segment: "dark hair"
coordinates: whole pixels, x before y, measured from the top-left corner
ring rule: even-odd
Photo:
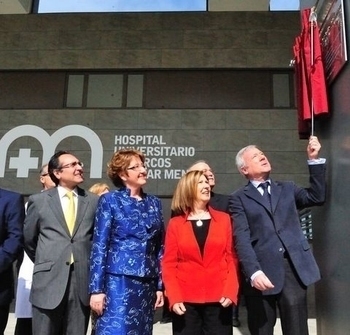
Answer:
[[[48,165],[48,172],[50,177],[57,187],[59,185],[59,181],[54,174],[54,171],[60,169],[59,157],[66,154],[71,154],[71,152],[62,150],[57,152],[51,157],[49,162]]]

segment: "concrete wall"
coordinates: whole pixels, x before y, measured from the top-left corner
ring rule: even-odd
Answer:
[[[31,12],[32,4],[32,0],[2,0],[0,3],[0,14],[27,14]]]
[[[70,149],[86,164],[86,186],[105,178],[105,166],[115,148],[115,136],[150,135],[163,140],[162,146],[194,148],[195,156],[171,156],[169,169],[173,175],[166,177],[159,158],[158,165],[161,175],[150,179],[146,191],[160,195],[171,196],[177,180],[187,166],[199,159],[207,159],[217,173],[217,192],[229,193],[246,182],[237,172],[234,163],[235,154],[243,146],[256,142],[269,155],[273,164],[275,178],[292,179],[307,185],[306,143],[298,139],[296,110],[275,108],[267,109],[189,109],[185,107],[180,109],[47,109],[0,109],[0,144],[3,157],[3,174],[0,178],[0,185],[26,194],[37,192],[40,188],[37,176],[39,166],[47,160],[55,149]],[[0,22],[0,71],[50,71],[54,70],[77,71],[161,70],[222,69],[288,69],[294,37],[299,33],[299,13],[241,12],[211,12],[207,13],[120,14],[50,15],[2,15]],[[59,143],[48,136],[64,131],[63,127],[77,125],[92,131],[101,142],[103,158],[92,158],[92,150],[83,133],[64,138]],[[98,178],[91,178],[92,164],[103,169]],[[29,133],[26,125],[39,127]],[[13,99],[19,99],[13,93],[8,92]],[[6,87],[6,82],[1,82],[1,88]],[[241,82],[250,88],[250,82]],[[20,129],[14,134],[14,128]],[[26,168],[29,173],[26,178]]]
[[[159,13],[76,15],[69,14],[51,15],[2,15],[0,22],[0,70],[62,69],[146,69],[237,68],[287,68],[292,55],[293,40],[299,29],[299,17],[297,12],[276,13],[266,12],[207,12],[203,13]]]
[[[230,0],[208,0],[208,10],[211,11],[268,11],[269,9],[269,5],[270,1],[268,0],[238,0],[234,1]]]

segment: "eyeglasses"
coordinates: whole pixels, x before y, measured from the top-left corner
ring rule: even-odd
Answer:
[[[141,165],[137,165],[127,168],[127,170],[131,170],[139,172],[140,171],[143,169],[147,169],[146,165],[142,164]]]
[[[83,162],[78,161],[74,161],[76,162],[69,163],[62,166],[57,169],[73,168],[75,168],[78,164],[81,168],[82,167],[84,166]]]
[[[49,175],[49,173],[45,173],[40,175],[44,177]]]

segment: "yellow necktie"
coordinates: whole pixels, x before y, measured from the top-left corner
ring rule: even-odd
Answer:
[[[72,235],[75,223],[75,207],[74,196],[72,191],[68,192],[66,194],[67,198],[68,196],[69,201],[64,213],[65,218],[68,229],[71,235]],[[71,254],[70,264],[72,264],[74,261],[73,254]]]
[[[68,192],[66,194],[69,200],[68,205],[65,210],[65,213],[64,213],[67,226],[71,235],[72,235],[75,223],[75,205],[73,193],[72,191]]]

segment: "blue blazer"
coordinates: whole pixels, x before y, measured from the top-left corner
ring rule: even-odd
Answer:
[[[303,284],[307,286],[320,279],[320,273],[309,244],[302,231],[299,218],[298,210],[308,207],[323,204],[325,200],[326,189],[325,180],[325,164],[309,165],[310,177],[310,188],[300,188],[292,182],[271,182],[271,196],[272,210],[258,191],[250,182],[245,186],[230,195],[230,209],[234,223],[235,243],[239,259],[248,284],[245,289],[250,291],[250,294],[261,294],[259,290],[252,289],[250,285],[250,278],[257,270],[262,270],[275,287],[262,293],[266,295],[277,294],[283,289],[285,275],[283,262],[284,254],[288,253],[298,275]]]
[[[24,203],[23,198],[20,194],[2,189],[0,189],[0,279],[0,305],[5,305],[10,304],[14,294],[13,284],[14,286],[13,270],[12,265],[22,250],[23,246],[23,235],[24,211]]]
[[[124,188],[120,190],[107,193],[101,196],[96,214],[92,249],[90,263],[90,293],[100,293],[105,291],[105,273],[121,275],[150,278],[154,278],[158,280],[158,288],[162,289],[162,284],[160,280],[160,262],[163,255],[164,241],[164,224],[162,212],[161,201],[155,196],[145,194],[141,201],[131,197],[128,189]]]

